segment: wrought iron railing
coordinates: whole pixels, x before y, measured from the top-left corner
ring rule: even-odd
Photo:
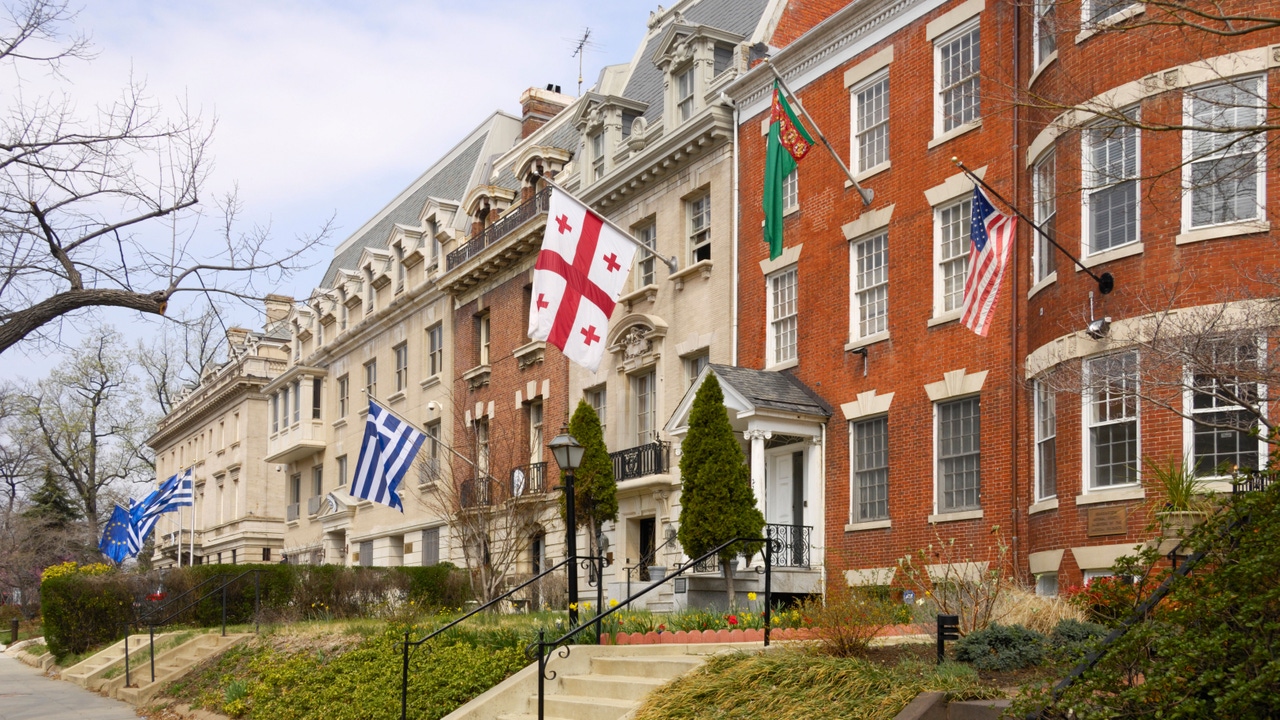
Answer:
[[[512,498],[530,495],[546,493],[546,476],[547,462],[538,462],[514,468],[511,472],[509,491]]]
[[[656,441],[643,445],[610,453],[616,482],[620,482],[624,480],[665,473],[670,470],[669,455],[670,444],[663,441]]]
[[[530,200],[510,209],[504,216],[472,237],[469,241],[446,256],[446,269],[450,271],[477,255],[487,247],[497,242],[517,228],[538,215],[547,211],[551,188],[546,188],[533,196]]]
[[[776,524],[767,524],[765,528],[766,536],[775,541],[771,561],[775,567],[790,567],[807,568],[811,566],[810,553],[812,526]]]
[[[466,480],[460,483],[459,490],[460,505],[464,508],[488,507],[501,500],[495,491],[497,485],[490,477]]]
[[[710,556],[701,559],[693,563],[692,570],[693,573],[717,573],[721,572],[719,558],[718,556]]]
[[[1253,492],[1266,490],[1275,480],[1274,475],[1270,473],[1255,472],[1232,483],[1232,494],[1239,494],[1247,492]]]

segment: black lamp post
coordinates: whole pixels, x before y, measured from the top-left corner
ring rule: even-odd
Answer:
[[[566,494],[566,554],[568,561],[568,584],[569,620],[571,628],[578,625],[578,596],[576,550],[576,523],[574,477],[574,471],[580,466],[585,448],[567,433],[567,428],[562,428],[561,433],[550,442],[549,446],[560,468],[564,473],[563,489]]]

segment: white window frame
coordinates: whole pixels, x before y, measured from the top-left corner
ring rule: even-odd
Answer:
[[[646,372],[631,376],[630,381],[633,404],[634,440],[635,444],[631,447],[639,447],[654,442],[658,439],[657,417],[656,406],[658,398],[656,385],[657,373],[651,369]]]
[[[1081,4],[1081,27],[1085,30],[1092,30],[1119,22],[1126,18],[1127,14],[1122,17],[1117,17],[1131,8],[1140,5],[1135,2],[1116,2],[1112,3],[1105,0],[1084,0]],[[1111,6],[1111,11],[1103,16],[1096,16],[1098,6],[1104,4]]]
[[[686,209],[688,233],[688,240],[690,264],[711,259],[711,210],[710,193],[708,192],[685,201]],[[705,254],[705,258],[699,258],[699,254]]]
[[[703,368],[709,365],[709,351],[703,350],[684,357],[683,362],[686,382],[685,385],[686,389],[692,386],[701,372]]]
[[[798,168],[791,171],[783,180],[783,203],[784,213],[792,212],[799,209],[798,180]]]
[[[888,107],[890,96],[888,68],[885,68],[851,89],[851,116],[853,120],[851,150],[852,158],[851,167],[856,174],[869,175],[890,165],[889,151],[890,133]],[[883,157],[862,152],[863,138],[868,138],[883,129]],[[868,119],[864,112],[864,104],[875,99],[882,99],[884,118],[870,117],[874,122],[864,127],[863,122]],[[883,89],[876,98],[862,96],[878,89],[883,84]]]
[[[1141,467],[1142,447],[1140,387],[1139,357],[1135,350],[1087,358],[1083,361],[1084,391],[1082,395],[1082,482],[1083,494],[1106,492],[1124,488],[1140,487],[1141,483]],[[1096,471],[1097,454],[1092,431],[1097,428],[1132,423],[1134,428],[1133,475],[1131,481],[1126,483],[1097,484]],[[1125,395],[1132,396],[1133,412],[1132,417],[1109,418],[1102,420],[1095,419],[1095,400],[1097,364],[1119,360],[1126,357],[1132,357],[1132,380],[1134,387],[1132,393],[1122,392],[1118,399],[1123,404]]]
[[[1058,224],[1056,203],[1057,193],[1056,152],[1051,148],[1038,159],[1033,167],[1033,203],[1034,219],[1036,226],[1047,229],[1049,235],[1056,240],[1057,235],[1056,230]],[[1032,263],[1032,285],[1050,281],[1056,277],[1056,248],[1039,231],[1033,230],[1034,237]]]
[[[603,128],[595,133],[590,135],[592,182],[602,179],[605,173],[605,133]]]
[[[1056,430],[1057,425],[1056,392],[1052,386],[1044,381],[1037,379],[1034,383],[1034,415],[1033,420],[1035,449],[1034,454],[1035,502],[1057,497],[1057,463]],[[1051,477],[1053,484],[1052,492],[1047,492],[1046,484]],[[1045,456],[1052,453],[1052,467],[1048,467]]]
[[[1184,368],[1183,384],[1184,436],[1184,457],[1191,468],[1197,468],[1199,457],[1196,452],[1196,433],[1197,423],[1193,418],[1197,415],[1247,410],[1243,405],[1216,405],[1212,407],[1199,409],[1195,408],[1196,384],[1194,373],[1191,368]],[[1259,437],[1257,444],[1257,468],[1264,468],[1267,462],[1268,444]],[[1267,409],[1267,385],[1259,382],[1256,390],[1258,398],[1258,408],[1265,416]],[[1264,369],[1266,346],[1265,340],[1260,338],[1256,343],[1257,361],[1260,371]],[[1198,477],[1208,480],[1226,480],[1229,476],[1214,473],[1202,474],[1197,472]],[[1232,432],[1226,429],[1218,432]]]
[[[1038,68],[1057,57],[1057,0],[1034,0],[1033,41],[1034,67]],[[1047,38],[1052,47],[1045,48],[1043,42]]]
[[[408,386],[408,351],[407,342],[401,342],[393,348],[395,360],[396,391],[399,392],[406,390]]]
[[[491,314],[487,311],[479,316],[477,325],[478,341],[478,366],[485,366],[490,365],[491,355]]]
[[[1042,597],[1057,597],[1059,594],[1059,580],[1057,571],[1050,571],[1052,572],[1039,573],[1035,575],[1035,594]],[[1052,580],[1052,592],[1048,592],[1047,582],[1042,581]]]
[[[682,123],[690,119],[696,111],[695,95],[696,95],[695,66],[691,64],[673,73],[672,79],[673,95],[673,106],[675,110],[675,119],[677,123]]]
[[[475,445],[477,479],[488,477],[490,473],[490,422],[489,417],[478,417],[473,423],[473,429]]]
[[[656,284],[656,223],[651,221],[637,227],[635,231],[635,236],[638,242],[653,251],[649,253],[638,252],[636,280],[636,289]]]
[[[437,323],[427,329],[428,357],[428,376],[432,377],[442,373],[444,369],[443,356],[444,352],[443,333],[443,323]]]
[[[1182,179],[1184,191],[1182,206],[1182,224],[1183,232],[1235,225],[1260,223],[1265,220],[1266,174],[1266,133],[1242,140],[1222,151],[1198,154],[1194,147],[1196,130],[1190,129],[1183,132],[1183,154]],[[1240,152],[1240,144],[1253,143],[1256,158],[1254,210],[1253,216],[1199,224],[1195,223],[1195,202],[1196,190],[1193,175],[1195,165],[1244,156],[1248,152]],[[1185,127],[1192,128],[1198,124],[1193,114],[1197,93],[1246,82],[1256,82],[1254,93],[1259,103],[1255,108],[1254,127],[1261,127],[1265,122],[1266,76],[1250,75],[1231,78],[1187,90],[1183,97],[1183,113]],[[1211,135],[1223,135],[1215,132]]]
[[[543,454],[544,407],[542,399],[538,399],[528,402],[529,455],[531,464],[535,464],[541,461]]]
[[[781,270],[766,276],[766,295],[768,303],[768,321],[766,331],[766,368],[792,364],[798,360],[798,264],[793,264]]]
[[[934,501],[935,513],[940,516],[960,513],[981,512],[982,506],[981,440],[982,442],[981,423],[981,395],[966,395],[958,397],[951,397],[933,402],[933,424],[934,432],[933,453],[934,479]],[[962,457],[962,455],[953,455],[943,459],[941,451],[942,435],[942,407],[967,402],[977,402],[977,444],[978,448],[975,454],[977,458],[977,489],[978,500],[976,504],[956,507],[945,507],[943,502],[945,479],[942,465],[945,459]]]
[[[337,387],[338,417],[343,418],[347,415],[349,408],[349,396],[350,380],[348,374],[344,374],[338,378]]]
[[[585,401],[596,411],[603,432],[606,427],[607,419],[607,404],[608,400],[607,389],[607,385],[602,384],[594,387],[588,388],[583,391]]]
[[[972,243],[970,235],[970,222],[972,207],[972,196],[967,194],[953,201],[938,205],[934,209],[934,262],[933,267],[934,277],[933,288],[934,292],[933,315],[935,319],[959,318],[963,303],[963,288],[968,271],[970,247]],[[944,233],[943,214],[958,210],[960,215],[955,222],[957,227],[963,231],[963,238],[960,242],[960,248],[957,254],[943,257]],[[948,295],[945,288],[946,278],[944,266],[954,263],[961,264],[964,269],[958,276],[958,289],[954,307],[948,308],[946,302]],[[962,209],[968,207],[968,212]]]
[[[1142,234],[1141,179],[1142,138],[1140,130],[1134,125],[1118,124],[1114,126],[1119,132],[1133,132],[1134,172],[1116,181],[1112,178],[1100,178],[1092,157],[1092,151],[1098,142],[1111,142],[1113,139],[1097,138],[1095,134],[1108,128],[1109,123],[1105,121],[1085,128],[1082,137],[1082,184],[1081,201],[1082,253],[1086,258],[1141,244]],[[1096,230],[1092,222],[1093,197],[1120,184],[1133,182],[1133,199],[1135,216],[1133,237],[1126,241],[1101,248],[1097,247]],[[1137,107],[1123,111],[1137,121],[1139,117]]]
[[[440,420],[436,420],[425,423],[424,427],[426,438],[425,445],[427,460],[427,469],[432,473],[438,473],[439,467],[439,452],[441,440],[441,428],[442,424]]]
[[[377,360],[375,358],[363,364],[365,377],[366,401],[376,398],[377,386]]]
[[[888,428],[888,415],[881,414],[874,416],[850,420],[850,524],[868,523],[889,520],[889,448],[890,434]],[[864,455],[859,446],[858,428],[867,426],[873,423],[884,423],[884,464],[865,467],[860,465]],[[863,487],[861,480],[873,473],[883,473],[884,503],[885,513],[872,516],[862,514],[865,503],[862,493]],[[882,500],[876,499],[872,503],[879,504]]]
[[[981,44],[980,17],[975,17],[934,40],[934,113],[935,117],[934,138],[953,135],[981,122]],[[959,81],[944,87],[943,66],[944,49],[956,42],[962,41],[974,32],[978,33],[975,43],[977,50],[977,67],[972,75],[967,75]],[[976,81],[976,100],[973,104],[973,117],[966,120],[958,119],[950,125],[946,109],[946,96],[949,91],[971,81]]]
[[[850,339],[855,342],[887,335],[888,331],[889,248],[887,227],[850,242]],[[883,305],[883,311],[876,316],[877,321],[873,327],[864,327],[863,307],[866,300]],[[869,271],[864,267],[864,259],[882,255],[881,261]],[[864,255],[863,251],[871,248],[873,244],[879,244],[879,248]],[[871,280],[869,284],[863,285],[864,280]],[[874,297],[882,292],[883,297]]]

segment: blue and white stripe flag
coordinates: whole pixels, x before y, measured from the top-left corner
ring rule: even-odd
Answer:
[[[133,523],[135,534],[131,541],[135,546],[131,548],[133,553],[137,553],[148,538],[161,514],[176,510],[181,507],[193,505],[193,481],[191,469],[187,469],[184,473],[173,475],[162,483],[160,487],[130,509],[129,513]]]
[[[396,491],[426,438],[425,434],[398,418],[371,399],[365,431],[359,457],[349,489],[350,495],[390,506],[403,512],[403,504]]]

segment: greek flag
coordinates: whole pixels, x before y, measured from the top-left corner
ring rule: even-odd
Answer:
[[[185,472],[171,476],[157,489],[129,510],[135,531],[133,553],[137,553],[145,542],[161,514],[176,510],[180,507],[193,505],[192,471],[188,468]]]
[[[370,399],[370,404],[363,441],[354,476],[349,487],[349,493],[354,497],[369,500],[390,506],[403,512],[403,504],[396,490],[412,463],[427,436]]]

